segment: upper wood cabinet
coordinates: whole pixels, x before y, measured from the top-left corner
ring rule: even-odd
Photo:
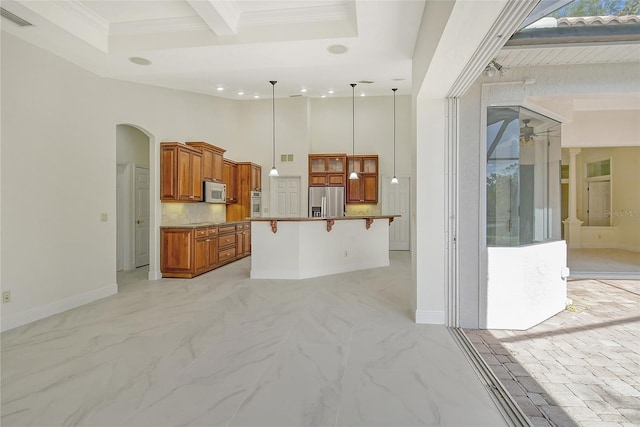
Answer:
[[[238,175],[240,191],[241,191],[240,197],[241,199],[246,191],[248,197],[250,191],[261,191],[261,166],[250,162],[238,162]]]
[[[208,181],[223,182],[223,157],[225,150],[205,142],[186,142],[186,144],[196,149],[202,153],[202,179]]]
[[[346,154],[309,154],[309,186],[345,186],[346,176]]]
[[[168,142],[166,143],[161,143],[160,154],[160,167],[161,171],[160,184],[160,197],[161,201],[192,202],[199,202],[203,200],[202,155],[198,150],[189,146],[176,142]]]
[[[347,179],[346,203],[357,203],[378,204],[378,155],[362,155],[360,156],[347,156],[347,174],[354,170],[358,175],[358,179]]]
[[[238,168],[236,162],[228,159],[223,159],[223,181],[226,185],[226,193],[227,203],[238,203]]]

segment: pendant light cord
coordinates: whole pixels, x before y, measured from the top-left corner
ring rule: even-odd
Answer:
[[[272,166],[275,167],[275,85],[278,81],[269,81],[272,85],[272,117],[273,127],[272,125],[273,133],[273,150],[272,148],[273,161]]]
[[[350,84],[352,88],[352,155],[354,158],[355,154],[355,89],[356,83],[351,83],[353,84]],[[355,166],[355,160],[351,160],[353,161],[353,165]],[[353,173],[353,168],[352,171]]]
[[[397,176],[396,175],[396,94],[397,88],[392,88],[393,94],[393,129],[393,177]]]

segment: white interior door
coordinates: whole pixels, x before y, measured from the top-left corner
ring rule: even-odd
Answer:
[[[587,191],[588,195],[588,208],[587,212],[588,218],[588,226],[609,226],[610,224],[609,216],[606,215],[610,210],[610,181],[595,181],[588,183]]]
[[[402,178],[398,178],[398,184],[390,184],[390,177],[382,177],[382,213],[385,215],[398,214],[402,216],[395,218],[390,225],[389,234],[389,250],[410,250],[410,178],[406,177]]]
[[[271,183],[272,198],[270,196],[271,204],[271,216],[284,217],[301,217],[301,212],[300,208],[301,204],[301,182],[300,177],[273,177]]]
[[[149,237],[150,229],[149,225],[150,221],[149,214],[149,169],[136,166],[135,171],[135,228],[135,268],[149,264]]]

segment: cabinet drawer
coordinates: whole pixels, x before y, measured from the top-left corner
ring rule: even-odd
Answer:
[[[231,259],[235,258],[236,254],[236,250],[234,246],[230,248],[225,250],[220,250],[218,253],[218,260],[220,263],[225,261]]]
[[[214,236],[218,234],[218,228],[216,227],[212,227],[207,229],[207,235],[210,236]]]
[[[203,237],[207,235],[207,229],[205,228],[200,228],[195,230],[195,236],[196,238],[201,237]]]
[[[245,229],[243,230],[249,230],[251,229],[251,225],[250,223],[246,223],[243,228]]]
[[[219,247],[232,246],[236,244],[236,234],[233,234],[229,235],[225,235],[219,236],[218,243]]]
[[[218,227],[218,233],[220,234],[231,233],[235,233],[236,229],[236,227],[235,225],[232,225],[228,226],[224,226]]]

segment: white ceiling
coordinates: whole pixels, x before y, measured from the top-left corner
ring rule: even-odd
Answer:
[[[315,97],[325,96],[351,96],[350,82],[369,81],[374,83],[358,83],[356,95],[392,95],[391,88],[398,87],[400,93],[409,93],[411,88],[411,66],[414,47],[426,0],[254,0],[130,0],[108,1],[55,0],[33,1],[2,0],[2,7],[34,25],[23,28],[3,18],[2,30],[43,48],[101,76],[111,78],[237,99],[252,99],[256,96],[271,98],[271,80],[278,80],[275,90],[277,97],[300,95]],[[131,56],[151,60],[151,65],[136,65],[130,61]],[[336,54],[327,51],[333,45],[346,46],[346,53]]]

